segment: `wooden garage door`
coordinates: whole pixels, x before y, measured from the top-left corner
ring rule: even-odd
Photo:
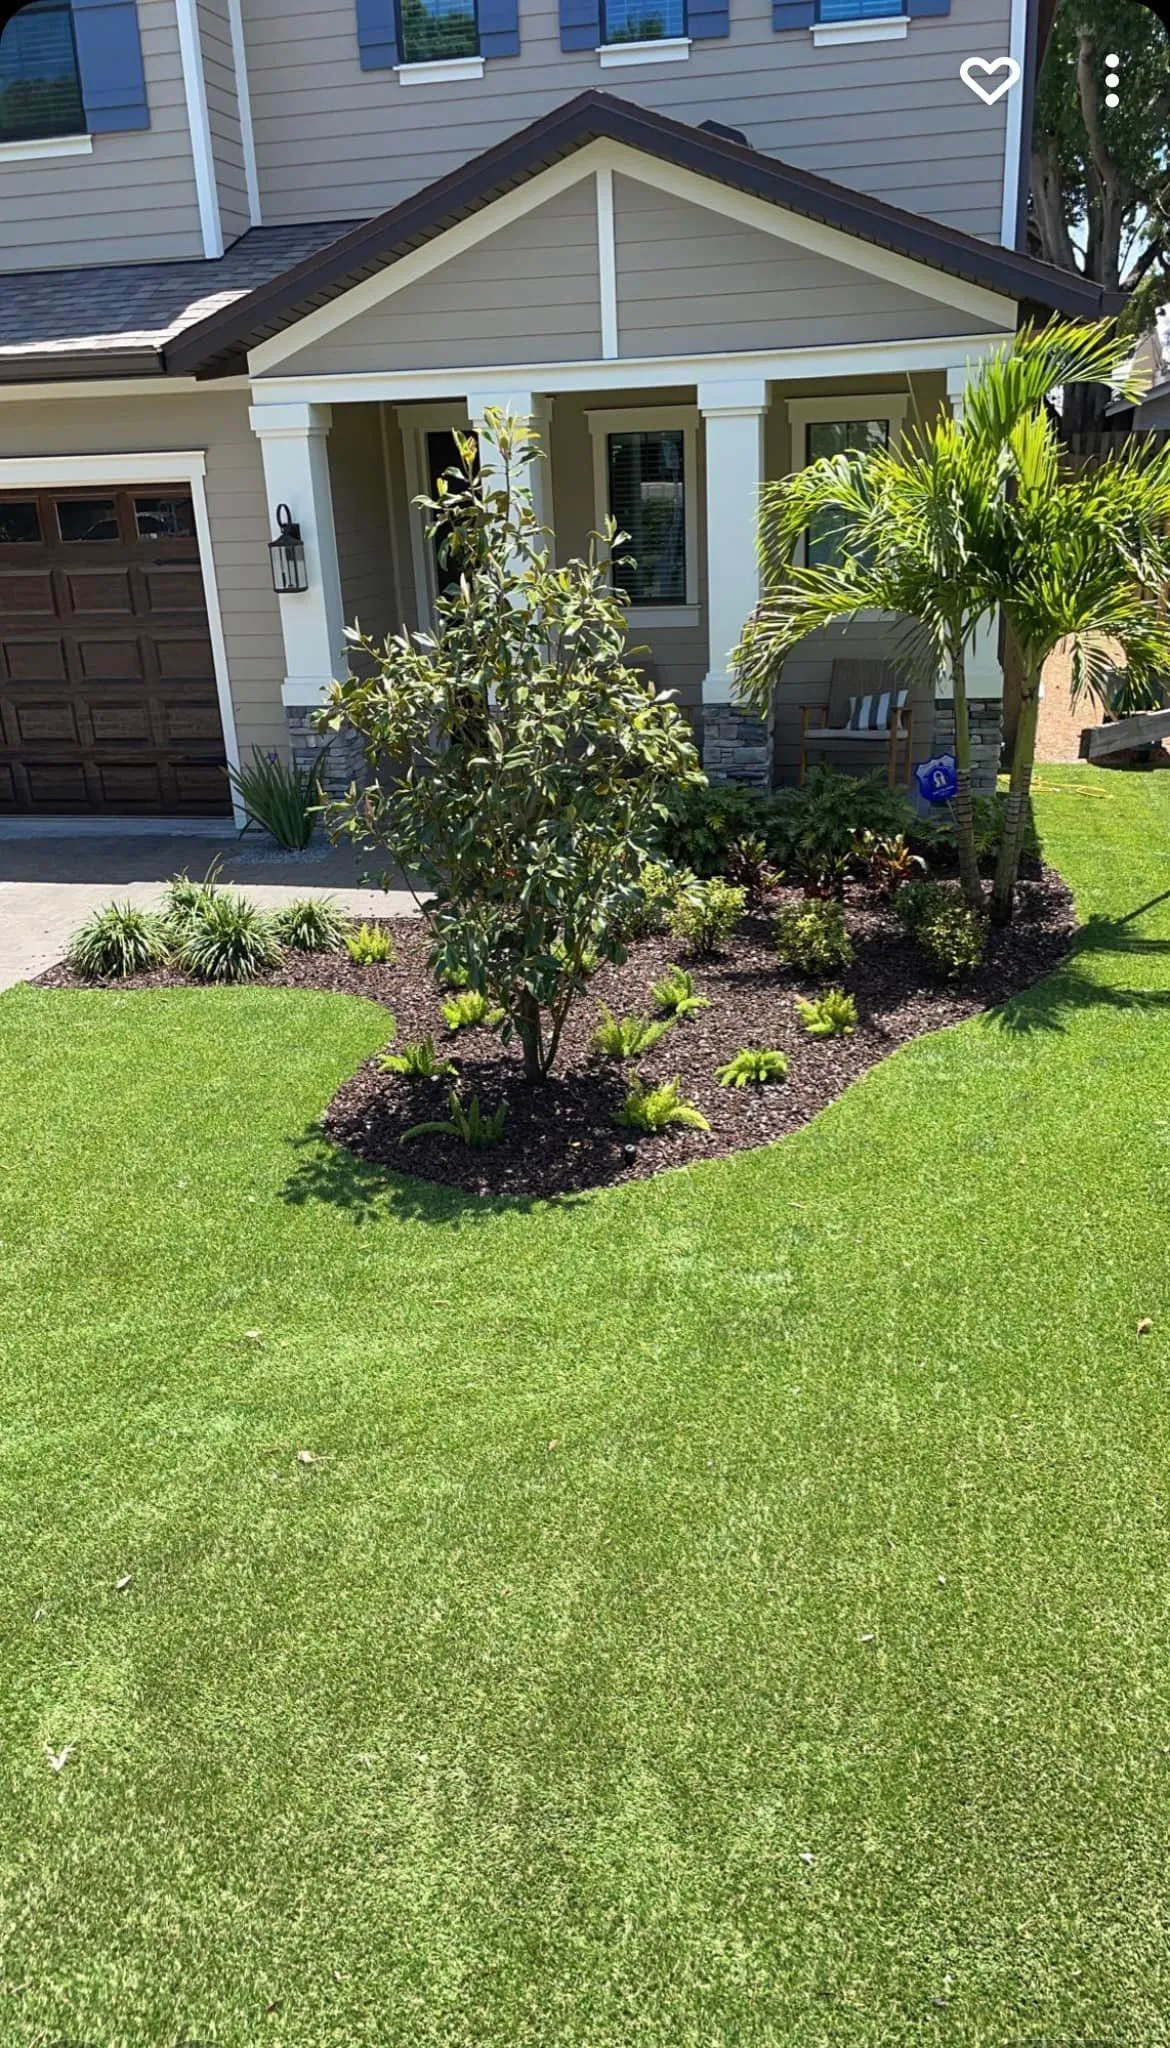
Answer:
[[[0,494],[0,811],[201,814],[229,810],[230,793],[191,498],[185,485]]]

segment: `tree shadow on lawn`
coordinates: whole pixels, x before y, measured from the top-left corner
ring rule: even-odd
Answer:
[[[1133,929],[1136,920],[1170,901],[1168,889],[1120,917],[1091,916],[1078,933],[1067,962],[1043,980],[982,1016],[983,1025],[1020,1038],[1041,1031],[1064,1032],[1068,1016],[1087,1007],[1110,1008],[1120,1011],[1170,1010],[1170,973],[1165,987],[1137,988],[1099,979],[1082,970],[1080,963],[1091,956],[1111,954],[1165,960],[1170,970],[1170,938],[1147,936]]]
[[[485,1196],[445,1184],[411,1178],[378,1164],[364,1161],[313,1126],[285,1142],[299,1154],[296,1165],[279,1192],[280,1200],[294,1208],[316,1201],[348,1213],[355,1225],[410,1220],[448,1227],[487,1222],[504,1213],[526,1214],[549,1201],[517,1196]],[[578,1206],[584,1197],[562,1196],[554,1199],[559,1208]]]

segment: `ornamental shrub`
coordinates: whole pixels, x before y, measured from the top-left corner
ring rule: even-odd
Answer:
[[[744,914],[746,903],[745,889],[731,886],[716,876],[697,885],[693,891],[678,898],[670,919],[670,934],[687,945],[694,954],[705,958],[720,950]]]
[[[893,908],[902,925],[926,957],[933,971],[944,980],[957,981],[974,971],[982,959],[987,937],[987,921],[972,909],[956,884],[922,881],[907,884],[894,898]]]
[[[329,807],[330,830],[355,842],[371,868],[394,866],[427,877],[431,967],[448,979],[455,970],[505,1014],[500,1036],[520,1038],[526,1079],[541,1079],[555,1060],[566,1017],[584,985],[586,959],[624,960],[624,922],[644,902],[640,880],[669,794],[701,777],[689,729],[678,708],[625,660],[626,616],[609,580],[616,529],[609,523],[602,557],[553,567],[531,505],[529,466],[540,455],[529,429],[491,409],[486,418],[491,459],[480,462],[474,436],[457,437],[461,467],[438,481],[435,499],[422,500],[452,582],[438,602],[433,633],[401,633],[380,645],[351,632],[365,659],[334,688],[318,722],[327,730],[351,729],[363,742],[371,780]]]
[[[187,925],[177,956],[179,964],[201,981],[232,983],[250,980],[280,964],[281,950],[271,918],[240,894],[225,890],[214,894],[193,913]]]
[[[793,968],[813,979],[821,979],[847,966],[852,960],[853,950],[841,904],[829,899],[808,898],[784,907],[773,922],[777,956],[781,964]]]
[[[145,971],[164,962],[168,954],[168,934],[164,920],[157,914],[127,902],[114,902],[90,916],[74,934],[69,947],[68,962],[76,972],[89,979],[120,979]]]

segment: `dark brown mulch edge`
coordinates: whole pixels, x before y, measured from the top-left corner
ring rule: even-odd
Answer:
[[[688,962],[674,939],[658,937],[638,943],[623,966],[602,965],[566,1026],[556,1073],[538,1088],[524,1084],[516,1046],[506,1047],[488,1030],[450,1034],[440,1015],[441,996],[426,966],[426,931],[418,920],[389,920],[397,948],[397,964],[355,968],[344,955],[290,955],[263,984],[366,996],[394,1013],[399,1044],[431,1033],[444,1056],[457,1062],[463,1099],[477,1095],[485,1111],[506,1099],[509,1111],[502,1139],[492,1149],[471,1149],[444,1135],[399,1142],[413,1124],[445,1114],[448,1086],[381,1072],[375,1056],[339,1089],[321,1120],[321,1130],[364,1162],[483,1196],[548,1198],[652,1176],[669,1168],[767,1144],[804,1125],[856,1078],[903,1043],[1001,1003],[1051,971],[1068,952],[1076,927],[1071,895],[1054,871],[1039,868],[1021,883],[1016,918],[1006,930],[992,932],[981,970],[958,989],[934,983],[888,907],[854,888],[845,905],[856,957],[839,979],[858,1002],[859,1026],[851,1037],[812,1040],[800,1026],[793,999],[817,990],[776,963],[767,914],[747,919],[720,959]],[[589,1044],[600,1002],[619,1014],[650,1011],[650,986],[673,960],[690,966],[711,1007],[673,1029],[633,1067],[598,1059]],[[636,1071],[651,1082],[679,1075],[682,1092],[710,1121],[709,1133],[680,1128],[637,1139],[611,1121]],[[790,1059],[787,1081],[765,1088],[725,1089],[716,1082],[715,1069],[750,1044],[778,1048]],[[117,983],[123,989],[190,985],[189,978],[169,969]],[[65,966],[42,975],[39,986],[88,987]],[[772,908],[796,892],[780,891]]]

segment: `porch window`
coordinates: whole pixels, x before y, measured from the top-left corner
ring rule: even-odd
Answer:
[[[807,425],[807,462],[846,453],[871,451],[889,446],[890,422],[888,418],[809,421]],[[838,531],[831,513],[825,513],[812,523],[807,535],[807,560],[810,566],[827,566],[841,559]]]
[[[70,0],[29,0],[0,31],[0,143],[47,139],[86,133],[86,122]]]
[[[609,45],[630,42],[635,43],[683,38],[687,35],[686,0],[603,0],[602,13],[603,43]]]
[[[480,55],[479,29],[475,0],[399,0],[402,62],[408,64],[472,57]]]
[[[681,427],[613,432],[607,436],[608,507],[619,528],[629,536],[615,557],[615,578],[631,606],[677,605],[686,602],[686,493],[684,432]]]

